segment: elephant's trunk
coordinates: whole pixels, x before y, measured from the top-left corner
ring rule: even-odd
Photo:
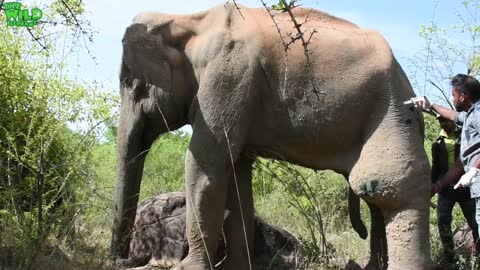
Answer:
[[[111,247],[111,251],[113,256],[124,258],[128,257],[129,245],[131,238],[131,231],[135,218],[144,163],[147,150],[151,145],[146,140],[144,125],[140,109],[133,103],[124,97],[122,101],[117,143],[117,175],[115,200],[114,220]]]

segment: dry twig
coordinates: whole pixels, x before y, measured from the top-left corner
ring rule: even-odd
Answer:
[[[287,79],[288,67],[288,54],[289,46],[294,43],[298,40],[301,40],[304,50],[304,54],[307,60],[307,64],[308,74],[313,91],[319,100],[319,94],[327,94],[324,92],[318,90],[316,86],[312,63],[310,56],[310,52],[308,46],[310,44],[312,37],[318,32],[315,28],[309,35],[308,39],[305,38],[306,31],[302,31],[301,27],[308,21],[308,15],[303,23],[299,23],[293,14],[292,9],[297,7],[300,5],[291,5],[286,2],[286,0],[280,0],[283,5],[282,10],[288,13],[295,28],[297,32],[296,36],[291,34],[292,33],[287,34],[290,38],[290,42],[286,42],[273,13],[264,0],[260,0],[273,22],[276,29],[279,35],[284,48],[285,54],[285,71],[284,88],[283,92],[285,92],[286,83]],[[306,92],[304,96],[307,96]]]
[[[240,15],[243,19],[244,21],[245,19],[241,11],[239,6],[238,5],[235,0],[232,0],[232,1]],[[226,3],[228,4],[228,0],[227,1]]]
[[[43,37],[36,37],[32,32],[30,27],[27,27],[27,30],[30,35],[34,41],[36,41],[38,44],[42,49],[41,51],[45,50],[46,52],[47,50],[47,49],[46,45],[42,44],[40,41],[40,39]]]
[[[298,40],[302,40],[302,45],[304,49],[304,54],[307,60],[307,66],[310,80],[312,85],[313,91],[319,100],[319,94],[327,94],[318,90],[315,84],[313,69],[310,56],[310,52],[308,46],[310,43],[312,36],[318,32],[315,28],[311,33],[307,41],[304,36],[306,31],[302,31],[301,26],[307,22],[308,16],[302,25],[298,23],[292,11],[292,7],[284,0],[280,0],[284,5],[285,10],[289,15],[294,25],[294,27],[297,31],[297,35],[291,37],[291,41],[287,44],[287,48],[291,44]]]
[[[66,9],[67,9],[74,21],[73,24],[81,31],[84,42],[85,48],[95,64],[99,64],[96,62],[96,58],[93,54],[88,47],[86,38],[85,37],[88,33],[82,26],[82,25],[78,20],[75,14],[72,10],[67,4],[64,0],[61,0],[62,5],[64,5]],[[88,39],[90,43],[93,42],[93,38],[91,34],[88,37]],[[68,20],[67,16],[66,19]]]
[[[273,22],[284,48],[284,55],[285,53],[284,62],[285,67],[284,74],[284,78],[283,89],[282,94],[285,95],[285,93],[286,85],[288,77],[288,47],[282,35],[281,30],[279,26],[274,17],[274,15],[271,10],[267,5],[265,1],[261,0],[260,0],[262,3]]]

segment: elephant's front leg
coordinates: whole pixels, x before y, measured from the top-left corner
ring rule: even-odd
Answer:
[[[220,147],[206,141],[204,137],[200,138],[194,132],[186,157],[186,226],[186,234],[189,246],[189,252],[188,256],[174,267],[175,270],[205,270],[214,268],[214,260],[217,249],[218,241],[223,223],[228,183],[227,178],[227,156],[225,151],[216,150]]]
[[[227,200],[227,207],[229,214],[225,221],[224,230],[226,238],[226,246],[227,254],[226,259],[221,263],[217,269],[226,270],[234,269],[237,270],[246,270],[253,269],[254,221],[254,209],[252,189],[252,167],[254,160],[248,157],[244,157],[235,163],[235,174],[230,173],[229,194]]]
[[[372,270],[377,270],[387,269],[392,270],[403,269],[422,270],[430,269],[431,263],[429,249],[429,222],[428,224],[429,205],[428,196],[423,195],[427,192],[421,191],[409,189],[411,194],[410,200],[405,200],[406,195],[401,193],[396,193],[403,195],[401,200],[397,201],[391,198],[386,199],[382,198],[375,202],[371,201],[368,202],[372,216],[371,247],[371,258],[365,269]]]
[[[386,231],[388,246],[388,269],[430,269],[431,265],[429,249],[429,233],[428,223],[429,205],[426,200],[415,200],[403,208],[392,210],[388,210],[384,211],[386,227]]]
[[[428,186],[423,183],[429,183],[425,176],[417,174],[415,177],[409,176],[405,179],[397,179],[400,184],[395,186],[388,186],[388,181],[383,179],[370,181],[359,181],[361,185],[354,185],[361,187],[356,191],[363,192],[364,197],[371,206],[372,220],[371,246],[372,250],[372,257],[366,269],[387,269],[391,270],[402,269],[423,270],[430,269],[431,265],[429,247],[429,197]],[[384,232],[386,237],[386,250],[389,257],[385,256],[384,239]],[[414,180],[417,180],[419,184],[414,187]],[[384,225],[384,230],[382,227],[382,218]],[[389,177],[385,179],[391,179],[394,177]],[[368,180],[373,177],[367,177]],[[388,260],[388,264],[384,263]]]

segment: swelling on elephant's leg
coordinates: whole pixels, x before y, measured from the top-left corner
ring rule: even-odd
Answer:
[[[370,247],[371,255],[368,263],[365,268],[369,270],[382,270],[387,269],[388,263],[388,252],[386,234],[385,227],[384,218],[379,208],[372,204],[367,202],[367,204],[369,207],[371,215],[371,220]]]
[[[201,133],[194,129],[190,145],[186,155],[186,167],[185,171],[186,183],[186,234],[189,246],[189,252],[187,257],[171,269],[180,270],[202,270],[213,269],[215,255],[217,250],[217,246],[224,218],[224,213],[226,205],[226,198],[228,187],[227,171],[229,164],[227,161],[227,152],[220,147],[212,137],[206,132]]]
[[[431,265],[431,261],[429,251],[429,225],[428,221],[429,213],[429,198],[427,193],[421,185],[415,190],[410,189],[411,194],[408,195],[402,192],[391,192],[394,194],[399,194],[405,196],[403,199],[386,197],[374,199],[371,197],[366,199],[373,199],[369,202],[373,204],[382,212],[375,214],[377,210],[372,211],[372,224],[371,241],[372,257],[366,269],[406,269],[419,270],[430,269]],[[384,241],[379,216],[383,216],[385,229],[388,257],[385,258],[383,246]],[[388,260],[387,266],[382,263]],[[415,179],[421,179],[421,177]]]
[[[388,255],[388,264],[387,269],[406,269],[419,270],[430,269],[431,263],[429,248],[429,225],[428,221],[429,215],[429,189],[427,175],[418,174],[414,175],[404,171],[405,179],[396,179],[391,175],[382,175],[385,178],[363,181],[358,181],[355,185],[354,190],[361,193],[364,199],[378,208],[381,212],[384,220]],[[376,253],[383,257],[383,250],[378,251],[377,245],[383,241],[372,241],[372,257]],[[372,226],[381,226],[381,224],[375,225],[375,211],[372,211]],[[382,229],[372,230],[372,237],[376,236],[381,238],[381,234],[374,232]],[[362,175],[367,179],[372,179],[373,176],[368,173]],[[422,164],[411,163],[417,166],[422,166]],[[381,175],[377,172],[377,178]],[[376,258],[372,258],[374,263]],[[372,269],[380,269],[375,267]]]
[[[229,191],[227,201],[227,207],[229,214],[225,221],[224,229],[226,240],[226,247],[227,253],[226,258],[218,268],[224,270],[234,269],[238,270],[249,269],[253,269],[254,221],[254,210],[252,188],[252,167],[254,160],[251,158],[243,157],[235,163],[235,175],[230,175]]]

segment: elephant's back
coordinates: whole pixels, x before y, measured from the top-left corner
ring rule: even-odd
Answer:
[[[365,100],[381,99],[389,95],[389,91],[383,84],[386,79],[397,64],[390,47],[382,35],[375,31],[360,28],[352,23],[319,11],[299,8],[294,8],[297,21],[304,22],[301,27],[304,32],[306,47],[300,39],[293,42],[292,38],[297,34],[287,13],[280,13],[273,17],[279,28],[277,28],[269,14],[263,9],[253,9],[248,11],[255,16],[258,26],[252,28],[246,24],[239,24],[238,27],[249,33],[250,37],[242,39],[248,49],[246,53],[251,57],[256,59],[259,66],[258,77],[265,81],[262,96],[267,104],[271,102],[273,106],[290,110],[300,109],[312,117],[337,119],[348,121],[345,115],[356,112],[368,110],[369,106]],[[350,112],[337,110],[348,103],[354,109]]]
[[[318,134],[325,134],[325,140],[337,140],[343,138],[338,134],[350,134],[354,136],[360,136],[361,127],[368,119],[375,107],[386,106],[390,103],[391,93],[386,81],[396,63],[389,47],[381,41],[378,45],[366,41],[364,46],[354,45],[360,41],[350,35],[342,40],[335,38],[330,39],[331,32],[317,38],[321,39],[309,45],[309,60],[305,55],[303,48],[289,50],[287,54],[273,50],[264,50],[259,57],[259,64],[262,70],[258,74],[263,84],[259,95],[265,108],[274,108],[270,111],[264,111],[262,125],[274,127],[282,127],[293,130],[311,130],[311,134],[302,134],[306,136],[318,137]],[[371,34],[357,33],[358,39],[368,39]],[[336,130],[335,133],[328,134],[328,130]],[[341,45],[345,47],[341,49],[334,49]],[[409,89],[396,89],[401,92]],[[281,118],[284,123],[277,123]]]
[[[263,130],[263,134],[253,136],[255,140],[262,136],[264,144],[291,146],[282,149],[293,149],[283,154],[293,157],[297,155],[299,159],[303,159],[307,153],[330,153],[329,157],[331,161],[345,153],[349,153],[365,140],[367,128],[372,120],[380,118],[387,113],[388,106],[393,103],[392,91],[405,92],[403,96],[411,96],[411,88],[405,87],[392,88],[389,82],[392,73],[397,73],[395,59],[389,46],[381,35],[375,32],[347,25],[341,30],[330,28],[318,28],[307,47],[309,59],[307,59],[304,48],[300,41],[296,41],[286,53],[280,42],[266,43],[258,58],[262,71],[258,74],[263,80],[259,110],[261,117],[255,118],[252,130]],[[314,159],[308,158],[298,163],[306,164]],[[276,33],[270,33],[272,38]],[[300,153],[297,149],[303,149]]]

